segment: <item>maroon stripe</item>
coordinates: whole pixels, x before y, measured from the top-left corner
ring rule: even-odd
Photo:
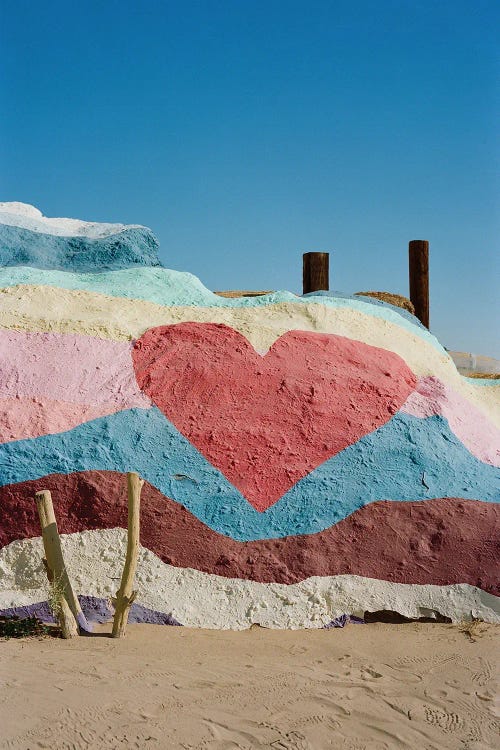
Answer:
[[[499,596],[500,506],[479,501],[453,498],[411,502],[384,501],[372,503],[326,530],[315,534],[249,542],[238,542],[211,530],[182,506],[167,498],[153,486],[145,482],[141,505],[141,543],[167,563],[180,567],[189,567],[223,576],[266,582],[294,583],[314,575],[322,576],[352,574],[403,583],[434,584],[468,583]],[[83,472],[67,475],[52,475],[42,478],[0,488],[0,547],[20,538],[39,536],[40,530],[33,497],[36,490],[47,489],[52,491],[60,532],[71,533],[92,529],[126,527],[127,508],[125,475],[113,472]]]

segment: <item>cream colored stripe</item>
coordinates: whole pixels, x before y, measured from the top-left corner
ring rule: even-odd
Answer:
[[[267,350],[276,339],[288,330],[301,330],[337,334],[392,351],[401,356],[418,377],[434,375],[449,385],[473,403],[500,427],[500,386],[476,386],[460,376],[451,358],[417,335],[389,321],[371,316],[349,307],[332,308],[317,303],[299,304],[288,302],[256,307],[228,308],[189,306],[164,306],[145,301],[113,297],[91,292],[70,290],[45,286],[21,285],[0,290],[0,326],[18,330],[75,333],[117,340],[137,339],[147,328],[189,321],[223,323],[241,332],[259,352]]]
[[[140,603],[154,610],[171,614],[177,620],[186,626],[219,629],[244,629],[255,623],[271,628],[320,628],[342,613],[362,615],[364,611],[392,610],[408,617],[427,616],[434,611],[448,617],[454,622],[476,618],[495,623],[500,623],[500,599],[467,584],[458,584],[446,586],[401,584],[350,575],[327,577],[312,577],[298,584],[273,584],[226,578],[187,568],[177,568],[166,564],[148,550],[141,547],[136,583]],[[64,555],[70,577],[77,593],[107,598],[115,592],[121,573],[126,547],[126,531],[121,529],[80,532],[62,536]],[[46,577],[41,562],[43,551],[40,538],[15,541],[0,551],[0,568],[3,572],[0,594],[0,609],[36,603],[47,599]]]

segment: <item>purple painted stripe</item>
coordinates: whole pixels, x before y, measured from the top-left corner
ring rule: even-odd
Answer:
[[[131,607],[128,620],[129,623],[147,623],[163,625],[178,626],[182,625],[169,614],[156,611],[134,602]]]
[[[21,618],[36,617],[46,623],[55,623],[55,619],[47,602],[41,602],[31,605],[27,605],[0,610],[0,616],[7,617],[16,617]]]
[[[79,628],[85,632],[91,633],[93,629],[91,624],[85,615],[83,611],[81,612],[77,612],[76,620]]]
[[[82,610],[87,622],[87,630],[90,623],[105,623],[112,619],[113,612],[106,599],[90,596],[78,596]],[[140,604],[133,603],[130,609],[128,623],[149,623],[163,625],[178,626],[182,625],[169,614],[152,610]],[[25,618],[34,616],[46,623],[56,623],[47,601],[29,605],[27,605],[0,610],[0,616]]]

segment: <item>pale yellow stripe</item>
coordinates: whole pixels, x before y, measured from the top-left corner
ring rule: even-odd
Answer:
[[[88,335],[115,340],[128,340],[140,337],[144,331],[152,327],[190,321],[223,323],[237,330],[246,337],[259,352],[266,351],[278,337],[289,330],[306,330],[340,335],[392,351],[401,356],[418,377],[433,375],[448,384],[482,410],[500,428],[500,386],[477,386],[461,377],[451,358],[417,335],[389,321],[368,315],[349,307],[332,308],[316,303],[309,304],[286,302],[264,306],[240,308],[227,308],[188,306],[164,306],[142,300],[112,297],[92,292],[70,290],[45,286],[21,285],[0,290],[0,326],[17,330],[58,332]]]

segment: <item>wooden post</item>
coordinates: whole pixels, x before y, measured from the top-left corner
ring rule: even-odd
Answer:
[[[122,575],[120,587],[113,602],[115,610],[112,633],[112,637],[117,638],[124,636],[130,607],[137,595],[137,591],[132,591],[137,564],[140,527],[140,500],[141,490],[144,482],[136,472],[127,472],[128,500],[128,530],[126,558]]]
[[[56,583],[51,598],[50,606],[61,630],[62,637],[66,639],[72,638],[78,635],[78,627],[76,621],[62,592],[61,586]],[[53,572],[49,566],[46,558],[41,559],[50,585],[52,586],[54,581],[54,576]]]
[[[303,254],[303,294],[322,290],[325,291],[329,290],[329,253],[319,252],[309,252]]]
[[[409,277],[410,299],[414,306],[416,315],[425,326],[429,329],[429,242],[425,240],[414,240],[409,242]]]
[[[74,596],[65,566],[50,491],[39,491],[35,496],[41,526],[45,557],[44,563],[46,568],[49,583],[54,587],[53,592],[56,608],[55,612],[61,628],[63,638],[71,638],[78,635],[78,628],[76,618],[70,603]]]

